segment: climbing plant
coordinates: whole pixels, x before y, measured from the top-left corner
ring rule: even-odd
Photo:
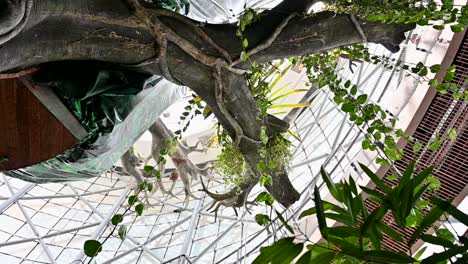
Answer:
[[[448,262],[465,263],[468,258],[467,252],[468,244],[465,238],[461,236],[455,237],[445,229],[441,229],[433,235],[423,234],[439,220],[446,220],[449,214],[464,224],[468,226],[468,217],[446,201],[433,196],[429,201],[421,198],[423,194],[441,187],[436,177],[431,176],[432,168],[427,168],[414,176],[415,163],[413,161],[402,175],[396,176],[392,174],[388,179],[395,182],[396,186],[388,186],[368,168],[361,164],[361,168],[379,189],[374,190],[356,184],[352,177],[337,184],[333,183],[325,170],[321,168],[321,174],[328,190],[338,204],[322,200],[319,188],[315,186],[314,195],[315,207],[303,211],[299,218],[315,215],[323,241],[312,241],[307,235],[294,233],[278,211],[277,216],[289,232],[295,236],[280,239],[271,246],[262,248],[254,263],[291,263],[294,259],[298,263],[441,263]],[[418,152],[424,147],[433,152],[441,147],[441,137],[439,133],[426,147],[395,127],[396,120],[378,105],[368,100],[368,96],[359,91],[359,87],[348,80],[343,80],[338,73],[341,69],[337,67],[340,59],[348,59],[351,72],[355,62],[366,62],[380,65],[389,70],[401,71],[422,81],[426,82],[440,93],[452,93],[454,99],[468,101],[468,93],[450,81],[454,78],[456,69],[454,65],[446,69],[441,69],[441,65],[426,66],[422,62],[412,65],[381,55],[372,55],[364,45],[354,45],[316,54],[292,58],[292,63],[301,63],[306,68],[309,82],[320,88],[329,89],[333,95],[333,100],[348,117],[365,135],[361,148],[378,152],[376,163],[394,168],[392,162],[402,159],[403,151],[395,144],[401,137],[414,143],[413,151]],[[338,13],[345,12],[370,21],[379,21],[387,23],[416,23],[420,25],[432,25],[434,29],[441,30],[447,25],[455,32],[460,32],[467,23],[467,7],[455,8],[451,1],[444,1],[442,6],[437,5],[432,1],[364,1],[337,1],[327,8]],[[421,260],[425,247],[416,253],[411,251],[412,244],[419,239],[431,244],[443,246],[446,250]],[[408,252],[393,252],[382,249],[381,245],[384,234],[394,240],[407,243]],[[382,220],[389,212],[397,224],[397,228],[389,226]],[[267,215],[257,218],[258,224],[267,226],[272,223]],[[435,74],[443,70],[444,75],[442,84],[435,78],[426,78],[430,74]],[[368,211],[366,205],[366,198],[378,204],[377,210]],[[456,139],[456,132],[453,128],[448,130],[447,137],[451,140]],[[264,201],[266,206],[271,206],[274,202],[259,196],[258,201]],[[406,233],[407,227],[417,228],[413,233]],[[335,226],[329,227],[326,221],[336,221]],[[306,242],[298,243],[303,238]]]
[[[322,166],[321,175],[327,189],[336,202],[323,201],[318,185],[314,189],[313,199],[316,206],[303,211],[298,218],[316,216],[322,240],[314,241],[308,236],[302,233],[295,236],[280,239],[272,245],[261,249],[260,254],[253,263],[290,263],[295,259],[300,263],[419,263],[465,263],[468,259],[468,241],[461,235],[455,236],[446,229],[437,227],[437,221],[448,221],[449,215],[468,227],[468,216],[459,210],[448,201],[432,196],[429,202],[421,197],[428,195],[432,184],[429,177],[434,168],[430,167],[415,173],[416,163],[412,162],[406,169],[396,185],[388,185],[366,166],[359,164],[364,172],[378,188],[374,190],[356,184],[352,177],[335,184]],[[425,248],[421,249],[417,252],[412,252],[411,247],[419,239],[430,244],[442,246],[444,250],[420,260]],[[382,243],[384,234],[393,241],[404,243],[409,250],[406,252],[395,252],[382,248]],[[369,210],[367,206],[367,199],[378,205],[375,210]],[[390,213],[396,225],[391,225],[383,218]],[[415,210],[422,217],[416,222],[411,216]],[[438,230],[432,234],[424,233],[428,230]],[[416,228],[413,232],[408,231],[408,227]],[[335,222],[334,226],[329,224]]]

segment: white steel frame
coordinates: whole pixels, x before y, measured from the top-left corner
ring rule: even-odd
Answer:
[[[212,256],[211,263],[249,263],[258,252],[259,248],[272,242],[277,235],[282,236],[282,224],[275,218],[273,222],[277,229],[274,235],[269,228],[257,226],[252,216],[243,210],[239,217],[230,214],[225,210],[220,210],[217,222],[205,223],[209,220],[213,222],[213,213],[206,211],[212,200],[204,196],[199,200],[191,201],[189,208],[184,208],[181,201],[174,200],[169,197],[155,196],[152,200],[159,209],[159,213],[149,213],[139,218],[143,222],[150,217],[156,219],[152,227],[148,226],[148,233],[145,239],[141,241],[128,234],[126,238],[127,248],[120,251],[121,246],[113,247],[110,256],[99,258],[99,263],[126,263],[123,258],[135,256],[138,263],[190,263],[205,263],[207,255]],[[40,185],[26,184],[16,189],[11,185],[11,179],[4,176],[3,183],[8,189],[11,196],[0,197],[0,216],[14,205],[18,207],[35,237],[12,239],[13,234],[5,241],[0,240],[0,262],[5,254],[1,249],[8,248],[26,243],[35,242],[41,246],[50,263],[57,263],[57,256],[53,254],[45,240],[67,234],[77,235],[84,230],[95,229],[86,239],[102,239],[107,235],[106,230],[111,227],[110,218],[125,207],[127,196],[131,190],[126,178],[121,176],[112,187],[102,185],[103,188],[94,191],[80,190],[72,183],[64,184],[74,192],[70,194],[58,193],[54,195],[26,195]],[[292,182],[298,179],[309,181],[300,189],[301,199],[291,209],[278,208],[294,228],[302,228],[297,216],[302,209],[312,204],[311,196],[315,183],[323,188],[323,183],[319,178],[319,165],[323,165],[330,173],[334,181],[338,181],[347,173],[356,178],[361,176],[353,170],[355,158],[359,154],[360,144],[363,138],[362,132],[347,120],[347,115],[339,111],[333,102],[328,90],[324,89],[314,93],[314,105],[306,110],[290,124],[302,140],[296,144],[291,165],[291,176]],[[81,226],[55,231],[51,227],[45,235],[40,235],[37,229],[37,225],[22,205],[23,201],[45,201],[50,202],[56,199],[74,199],[81,201],[96,220],[90,223],[84,222]],[[367,72],[368,65],[360,65],[357,74],[343,72],[343,78],[348,79],[358,78],[354,82],[360,84],[359,88],[368,93],[379,92],[370,98],[378,104],[388,90],[389,78],[404,78],[393,71],[383,87],[363,86],[367,78],[383,69],[377,67]],[[120,192],[119,197],[113,196],[114,201],[110,210],[104,213],[96,206],[92,204],[91,198],[97,195],[105,195]],[[228,250],[229,245],[220,245],[221,241],[229,235],[240,239],[239,247]],[[87,260],[83,250],[74,248],[79,251],[69,263],[82,263]],[[211,226],[218,231],[205,238],[197,239],[204,227]],[[170,242],[162,247],[157,247],[153,244],[167,236]],[[175,255],[167,253],[174,245],[180,248]],[[167,226],[153,234],[154,225],[158,225]],[[176,195],[182,198],[183,188],[178,185]],[[164,223],[166,217],[176,217],[177,221]],[[405,50],[410,47],[405,46],[400,59],[405,59]],[[259,190],[254,190],[251,195],[251,199],[255,198]],[[171,212],[168,208],[178,209],[182,212]],[[23,256],[19,261],[28,260],[27,256]],[[202,239],[206,239],[202,248],[200,244]],[[133,212],[126,215],[131,218]],[[199,186],[197,181],[193,187]],[[105,250],[108,245],[103,245]],[[70,240],[65,247],[69,246]],[[188,224],[186,228],[181,228]]]

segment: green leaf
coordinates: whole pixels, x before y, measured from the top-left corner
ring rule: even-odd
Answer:
[[[371,140],[365,139],[361,142],[363,143],[361,144],[363,149],[366,150],[366,149],[370,149],[371,145],[372,145],[370,141]]]
[[[332,261],[336,255],[336,253],[334,252],[327,252],[319,254],[314,257],[313,255],[312,258],[311,258],[309,263],[332,263]]]
[[[363,94],[357,97],[357,102],[361,104],[364,104],[367,100],[368,96],[367,94]]]
[[[301,141],[298,135],[293,132],[292,130],[288,129],[288,134],[289,134],[295,139],[299,142],[301,142]]]
[[[306,92],[309,90],[307,89],[295,89],[291,90],[280,95],[274,98],[268,100],[272,103],[278,100],[289,96],[293,94],[304,92]]]
[[[396,181],[397,180],[397,176],[393,174],[389,175],[386,179],[390,181]]]
[[[450,140],[454,141],[456,138],[457,137],[457,133],[455,129],[453,128],[451,128],[448,132],[448,136],[450,139]]]
[[[358,89],[356,85],[353,85],[350,91],[350,92],[352,95],[356,95]]]
[[[428,247],[424,247],[422,248],[415,254],[414,259],[418,261],[419,261],[420,258],[424,253],[427,248]]]
[[[263,186],[270,185],[272,181],[271,176],[266,174],[265,174],[260,177],[260,181],[259,182],[261,186]]]
[[[328,234],[334,236],[342,238],[353,237],[359,237],[359,231],[357,228],[346,226],[337,226],[328,229]]]
[[[131,206],[137,201],[137,197],[134,195],[130,196],[129,196],[128,200],[128,204]]]
[[[270,264],[268,263],[277,264],[289,264],[301,253],[303,249],[303,243],[297,244],[293,243],[295,237],[289,237],[285,238],[279,240],[272,245],[267,247],[262,247],[260,250],[260,255],[251,263],[256,264]]]
[[[328,237],[327,230],[328,232],[327,227],[324,210],[322,201],[320,196],[320,192],[317,186],[315,186],[314,189],[314,196],[315,206],[317,214],[317,218],[319,226],[320,231],[322,235],[325,239]]]
[[[158,169],[155,173],[156,178],[159,179],[161,178],[161,173]]]
[[[432,197],[430,201],[436,205],[466,226],[468,226],[468,215],[464,213],[458,209],[449,202],[441,199],[437,197]]]
[[[455,75],[455,73],[451,72],[447,72],[444,78],[445,81],[448,82],[452,81]]]
[[[439,220],[439,219],[444,212],[439,206],[434,206],[429,212],[423,219],[421,223],[413,233],[410,239],[408,244],[413,244],[420,236],[420,235],[427,227],[432,226],[432,224]]]
[[[268,97],[269,98],[273,98],[277,95],[292,83],[288,82],[284,84],[273,91]]]
[[[347,102],[342,105],[341,110],[347,113],[354,112],[355,108],[355,107],[354,103],[348,102]]]
[[[428,73],[428,69],[429,68],[425,67],[421,69],[418,74],[421,76],[426,76]]]
[[[292,228],[287,222],[281,214],[281,213],[276,210],[275,211],[276,213],[281,222],[284,226],[290,233],[294,234],[294,230]]]
[[[420,184],[424,182],[424,180],[428,178],[432,172],[433,170],[433,166],[429,167],[420,172],[417,176],[415,176],[413,180],[412,180],[415,187],[420,185]]]
[[[395,204],[392,209],[393,214],[395,219],[397,223],[400,228],[404,228],[406,223],[406,217],[410,214],[412,207],[413,200],[412,199],[414,187],[412,180],[407,184],[409,185],[404,186],[401,190],[400,196],[396,199],[398,199],[398,203],[393,203]]]
[[[274,202],[274,198],[267,192],[262,192],[257,196],[256,201],[260,203],[264,202],[266,205],[271,206]]]
[[[383,239],[383,235],[378,230],[375,225],[371,225],[373,226],[370,226],[370,230],[368,233],[369,239],[372,244],[372,248],[379,250],[381,249],[381,244]],[[369,248],[371,248],[370,246]]]
[[[380,250],[372,250],[370,251],[366,251],[360,252],[357,254],[353,252],[350,255],[354,256],[360,259],[372,262],[383,263],[413,263],[414,259],[407,255],[403,253],[397,253],[388,251]]]
[[[144,171],[148,174],[152,174],[152,173],[154,169],[154,167],[152,166],[144,166]]]
[[[402,176],[402,178],[398,186],[400,187],[404,187],[410,180],[412,177],[414,171],[415,163],[416,163],[414,160],[410,162]]]
[[[451,242],[454,242],[455,240],[455,236],[448,230],[444,228],[439,228],[436,232],[437,236],[441,238],[445,239]]]
[[[349,242],[343,238],[334,236],[330,236],[327,240],[338,247],[342,252],[351,253],[358,253],[360,250],[359,246],[357,244]]]
[[[154,187],[152,183],[147,183],[146,186],[148,191],[151,192],[152,192],[153,188]]]
[[[123,215],[121,214],[116,214],[112,217],[111,222],[113,225],[117,225],[123,221]]]
[[[261,161],[257,164],[257,170],[262,171],[264,171],[266,169],[266,165],[264,161],[263,160]]]
[[[350,174],[349,179],[349,186],[352,192],[356,195],[358,195],[357,185],[354,180],[352,176]]]
[[[262,226],[266,226],[266,225],[270,224],[271,221],[268,215],[262,214],[257,214],[255,217],[256,222],[260,225]]]
[[[466,249],[463,247],[456,246],[451,248],[450,249],[440,253],[436,253],[427,258],[422,260],[420,264],[435,264],[440,262],[446,260],[450,259],[458,254],[462,254],[466,252]]]
[[[403,242],[403,239],[401,235],[392,228],[383,223],[377,223],[377,228],[381,231],[386,234],[393,239],[400,242]]]
[[[279,104],[270,106],[270,109],[288,109],[301,108],[305,108],[310,106],[310,104],[302,103],[298,103],[294,104]]]
[[[452,31],[452,32],[456,33],[461,32],[464,30],[463,25],[459,24],[455,25],[453,25],[450,27]]]
[[[273,81],[273,82],[270,83],[269,87],[272,88],[276,86],[280,80],[282,80],[287,72],[291,69],[293,65],[291,64],[289,65],[282,71],[281,72]]]
[[[247,38],[246,37],[243,41],[243,47],[246,48],[247,48],[249,43],[248,42]]]
[[[431,244],[438,245],[449,248],[453,247],[454,245],[453,243],[443,238],[425,234],[422,234],[420,238],[424,241]]]
[[[426,182],[428,185],[429,190],[434,191],[440,189],[441,185],[441,183],[439,179],[433,176],[429,176],[428,178],[427,176]]]
[[[423,143],[417,142],[413,145],[413,153],[415,153],[415,154],[419,152],[423,147],[425,145],[421,144]]]
[[[447,72],[455,73],[456,71],[456,65],[451,65],[447,70]]]
[[[440,71],[441,67],[441,65],[439,64],[435,64],[434,66],[433,64],[430,68],[430,70],[432,73],[436,73]]]
[[[297,260],[296,264],[310,264],[311,262],[312,253],[310,250],[308,251],[302,255],[298,261]]]
[[[377,208],[364,220],[364,222],[361,227],[361,235],[365,235],[375,227],[378,222],[383,218],[388,210],[385,206],[381,206]]]
[[[323,181],[325,182],[329,191],[334,198],[339,201],[343,201],[342,200],[341,196],[337,187],[328,174],[325,170],[323,166],[321,166],[320,171]]]
[[[347,80],[344,85],[345,88],[349,88],[351,84],[351,81],[349,80]]]
[[[340,207],[336,205],[326,201],[323,201],[324,212],[325,211],[332,210],[338,213],[345,214],[347,214],[347,211]],[[306,216],[312,215],[316,213],[316,209],[315,206],[304,211],[300,214],[299,219],[300,219]]]
[[[205,119],[211,115],[212,113],[211,108],[210,110],[209,106],[205,106],[205,107],[202,114],[203,114],[203,115]]]
[[[378,187],[383,191],[388,194],[389,193],[393,190],[385,184],[380,178],[371,171],[368,167],[361,163],[359,163],[359,164],[361,168],[366,174],[376,185]]]
[[[344,214],[340,213],[335,214],[331,213],[326,213],[323,215],[327,218],[332,219],[343,224],[348,225],[350,226],[354,224],[353,220],[349,214],[348,213]]]
[[[127,227],[125,225],[121,225],[118,230],[118,235],[122,241],[123,240],[126,238],[127,231]]]
[[[364,192],[368,194],[371,199],[379,203],[380,204],[384,203],[386,201],[386,197],[382,194],[375,190],[368,188],[364,186],[360,186],[360,187]]]
[[[84,253],[89,257],[94,257],[98,255],[102,250],[102,245],[99,241],[95,240],[87,240],[84,244]]]
[[[243,62],[247,60],[249,56],[248,56],[247,52],[243,51],[242,51],[240,56],[241,60],[242,62],[243,60]]]
[[[144,208],[144,205],[143,204],[139,204],[135,206],[135,210],[137,214],[137,216],[141,216],[143,212]]]

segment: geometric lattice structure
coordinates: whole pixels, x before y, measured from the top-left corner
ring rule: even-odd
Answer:
[[[128,176],[108,173],[89,180],[66,183],[33,184],[0,175],[0,263],[82,263],[87,260],[82,250],[84,242],[89,239],[97,239],[103,241],[111,230],[110,219],[115,213],[123,212],[131,191],[133,179]],[[103,250],[96,259],[100,263],[251,263],[258,253],[260,247],[268,245],[287,234],[279,220],[275,219],[271,228],[260,227],[254,220],[254,215],[258,213],[270,214],[270,208],[258,206],[252,208],[252,215],[242,209],[237,216],[231,208],[220,208],[217,220],[207,209],[213,201],[202,192],[194,192],[201,199],[191,199],[187,208],[183,208],[184,188],[179,181],[173,190],[176,197],[165,196],[158,192],[151,197],[142,217],[135,218],[135,213],[131,211],[125,216],[123,224],[128,226],[127,238],[123,241],[117,237],[111,237],[104,243]],[[309,98],[312,105],[290,121],[291,128],[301,139],[293,148],[289,176],[294,186],[301,194],[301,199],[288,209],[274,205],[296,231],[311,236],[318,233],[317,225],[312,218],[298,221],[299,212],[313,205],[311,197],[313,187],[316,183],[321,187],[322,197],[328,196],[318,175],[322,164],[336,182],[349,174],[360,183],[362,175],[353,169],[357,160],[363,161],[369,154],[362,152],[361,143],[364,137],[363,131],[348,121],[347,115],[338,109],[327,89],[321,89],[312,93]],[[347,67],[347,62],[341,61],[339,65],[343,79],[348,79],[358,86],[359,92],[368,94],[371,102],[378,104],[391,115],[403,122],[403,114],[413,96],[418,94],[417,82],[399,72],[389,71],[378,65],[359,63],[352,72]],[[384,54],[409,63],[425,61],[434,46],[426,47],[423,52],[407,41],[399,53],[391,54],[379,45],[369,45],[372,54]],[[210,183],[209,189],[223,191],[222,185]],[[253,200],[261,190],[256,187],[251,193],[249,200]],[[200,182],[193,182],[193,190],[200,189]],[[305,72],[300,72],[297,78],[304,78]],[[167,186],[169,179],[163,178]]]
[[[110,230],[109,221],[114,214],[124,210],[131,187],[131,177],[109,173],[98,178],[63,184],[45,184],[37,185],[6,177],[0,177],[0,260],[6,263],[80,263],[86,258],[82,250],[83,244],[87,239],[104,239]],[[179,182],[174,189],[177,198],[164,196],[157,193],[149,199],[152,206],[147,206],[143,216],[134,219],[134,212],[129,212],[123,222],[129,227],[126,240],[122,241],[117,237],[111,237],[107,240],[101,253],[96,259],[100,263],[250,263],[260,248],[287,234],[279,221],[274,221],[274,230],[261,227],[253,220],[256,213],[271,213],[265,207],[255,206],[251,215],[243,209],[237,217],[231,208],[221,208],[216,221],[213,214],[206,210],[212,201],[201,192],[195,192],[199,200],[192,199],[187,208],[183,208],[183,185]],[[357,179],[361,176],[352,170],[352,166],[361,153],[362,131],[349,123],[346,115],[337,108],[327,90],[318,90],[310,97],[312,105],[291,122],[292,128],[303,141],[295,143],[291,165],[290,179],[301,194],[301,199],[288,209],[277,207],[296,230],[310,234],[316,232],[316,224],[310,221],[297,222],[298,213],[303,209],[312,205],[311,190],[317,179],[320,166],[324,165],[336,182],[349,173]],[[401,83],[405,77],[392,73],[373,65],[361,64],[355,70],[360,74],[354,74],[344,69],[343,77],[359,85],[360,91],[370,95],[369,100],[379,103],[398,119],[398,111],[385,101],[386,93],[395,92],[388,89],[387,83]],[[386,52],[382,47],[373,44],[371,51],[378,54]],[[261,189],[253,189],[250,199],[254,199]],[[210,183],[210,189],[222,191],[221,187]],[[401,53],[393,55],[401,58],[405,56],[406,47]],[[192,189],[199,189],[200,185],[196,181]]]
[[[414,139],[421,143],[426,147],[417,153],[413,152],[413,142],[408,143],[403,150],[404,154],[402,159],[395,162],[395,166],[400,172],[405,170],[411,161],[417,161],[416,173],[418,173],[425,168],[434,167],[432,175],[438,178],[442,187],[436,193],[430,192],[423,195],[427,200],[434,195],[443,199],[452,200],[454,205],[458,205],[468,194],[468,155],[466,155],[468,147],[468,105],[462,100],[454,100],[452,90],[445,94],[429,92],[425,98],[428,105],[420,119],[416,129],[412,135]],[[447,56],[442,64],[444,68],[454,64],[457,68],[455,76],[451,82],[457,85],[462,93],[468,89],[468,39],[465,34],[460,34],[452,40],[450,50],[455,54],[454,58]],[[395,251],[408,251],[407,240],[399,242],[385,236],[383,247]],[[442,145],[437,151],[430,151],[427,147],[436,135],[440,134]],[[390,214],[387,214],[384,220],[387,225],[391,226],[396,230],[400,230]],[[386,179],[393,172],[389,170],[382,179],[389,186],[395,186],[397,182]],[[374,210],[379,206],[373,201],[367,199],[366,204],[370,210]],[[457,135],[454,140],[448,140],[449,129],[455,129]],[[408,233],[414,232],[415,228],[408,228],[404,231]],[[442,82],[443,73],[441,74],[440,81]]]

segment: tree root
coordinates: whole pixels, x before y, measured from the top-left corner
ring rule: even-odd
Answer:
[[[187,40],[181,37],[157,18],[157,17],[152,16],[157,13],[150,13],[142,6],[138,0],[126,0],[129,6],[131,7],[135,14],[149,29],[158,42],[161,42],[161,38],[173,43],[196,60],[209,67],[220,66],[235,74],[241,75],[245,74],[245,70],[233,68],[230,64],[229,59],[225,60],[220,58],[210,56],[204,53]],[[211,40],[211,42],[215,42]]]
[[[296,13],[292,13],[285,18],[269,37],[259,45],[250,50],[247,51],[247,55],[251,56],[271,46],[281,32],[286,26],[292,18],[293,18],[298,15]],[[239,58],[230,65],[234,66],[242,62],[241,58]]]
[[[21,77],[32,74],[38,71],[40,69],[36,67],[35,67],[33,68],[32,68],[25,70],[14,73],[6,73],[0,74],[0,80],[5,79],[12,79]]]
[[[235,141],[236,145],[239,145],[242,138],[246,139],[251,142],[255,144],[261,144],[262,142],[258,140],[253,139],[245,135],[241,127],[237,121],[229,112],[224,106],[223,93],[223,86],[221,78],[221,68],[218,64],[213,71],[213,77],[215,81],[215,96],[216,102],[218,107],[221,112],[229,122],[233,128],[235,132]]]

